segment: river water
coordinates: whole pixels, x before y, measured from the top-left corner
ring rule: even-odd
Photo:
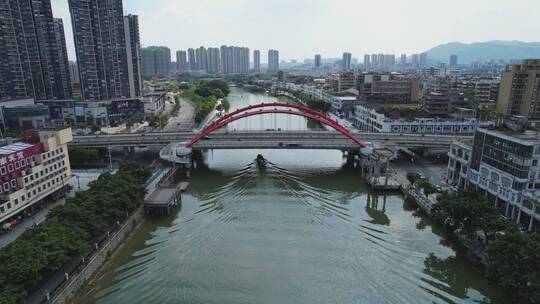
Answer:
[[[455,250],[429,221],[404,201],[401,195],[374,193],[367,188],[353,168],[346,165],[340,151],[270,150],[266,151],[236,150],[207,152],[194,170],[188,192],[184,194],[182,206],[171,217],[148,220],[110,264],[94,286],[78,298],[77,303],[361,303],[479,303],[487,299],[495,303],[507,303],[494,289],[487,285],[480,270],[468,263],[460,252]],[[274,117],[270,115],[262,119],[253,117],[251,122],[239,122],[230,126],[230,130],[248,127],[295,129],[306,129],[307,123],[303,118]],[[263,101],[276,101],[273,97],[252,94],[234,88],[229,98],[233,109]],[[260,170],[254,160],[259,152],[269,161],[266,169]]]

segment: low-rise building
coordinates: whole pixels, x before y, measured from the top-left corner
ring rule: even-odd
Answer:
[[[426,112],[433,114],[438,114],[442,115],[449,114],[452,108],[451,98],[446,94],[438,92],[430,92],[425,94],[423,98],[423,107]]]
[[[144,106],[144,113],[146,117],[162,114],[165,109],[166,104],[167,96],[166,92],[152,92],[144,95],[142,99]]]
[[[19,214],[45,198],[65,190],[72,175],[69,160],[67,143],[72,141],[72,133],[70,128],[61,130],[36,132],[35,137],[29,136],[26,142],[20,142],[0,147],[0,223],[10,222]]]
[[[461,134],[459,135],[473,134],[475,130],[478,126],[491,126],[495,124],[490,121],[479,121],[475,118],[464,118],[458,119],[448,116],[439,116],[415,109],[397,108],[388,109],[378,104],[366,103],[361,103],[355,104],[355,110],[354,121],[355,126],[361,130],[368,132],[393,133],[422,134]]]
[[[418,79],[407,79],[403,80],[397,80],[377,81],[373,81],[371,91],[372,98],[382,99],[387,102],[396,103],[414,103],[418,102],[419,98],[419,83]]]

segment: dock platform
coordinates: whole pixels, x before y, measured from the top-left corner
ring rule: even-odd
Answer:
[[[169,215],[172,209],[181,202],[181,192],[185,191],[190,184],[187,182],[181,182],[176,185],[172,186],[164,187],[157,187],[152,194],[148,196],[144,203],[144,210],[147,215],[158,214],[165,215]]]

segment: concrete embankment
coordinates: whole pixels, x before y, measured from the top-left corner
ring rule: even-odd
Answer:
[[[137,229],[144,221],[144,207],[142,206],[121,222],[116,222],[116,227],[112,229],[105,235],[103,240],[98,243],[79,261],[63,275],[54,277],[49,280],[41,291],[38,291],[30,298],[29,303],[69,303],[77,294],[85,286],[95,277],[111,257],[125,244],[127,240]],[[164,176],[169,176],[172,167],[160,167],[148,181],[145,186],[148,192],[145,198],[145,202],[149,200],[152,194],[161,190],[159,186]],[[188,186],[184,186],[183,190]]]

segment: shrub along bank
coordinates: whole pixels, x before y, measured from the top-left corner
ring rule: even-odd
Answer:
[[[472,189],[464,189],[455,194],[442,193],[432,211],[435,220],[445,228],[450,234],[463,236],[477,243],[480,236],[483,241],[479,249],[485,257],[486,271],[486,277],[492,283],[505,290],[512,296],[514,303],[540,303],[540,232],[528,233],[520,232],[516,224],[501,217],[498,211],[489,203],[482,192]]]
[[[67,200],[66,204],[56,207],[48,214],[47,218],[38,228],[27,231],[9,245],[0,250],[0,303],[23,303],[27,296],[27,291],[43,279],[51,276],[66,263],[78,257],[90,247],[94,240],[105,233],[108,227],[125,216],[126,212],[132,212],[144,202],[145,189],[144,184],[151,175],[150,168],[134,163],[121,163],[117,174],[103,173],[97,180],[92,182],[88,190],[77,193],[75,197]]]

